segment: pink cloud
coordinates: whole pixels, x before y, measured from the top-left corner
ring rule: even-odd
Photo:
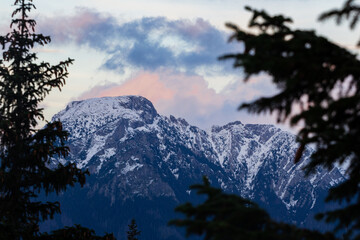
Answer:
[[[184,23],[180,22],[177,22],[180,24],[177,24],[179,29],[186,34],[193,37],[197,37],[205,33],[211,29],[212,27],[209,22],[206,21],[200,18],[198,18],[195,23],[189,22],[188,20],[186,26]]]
[[[159,101],[166,100],[164,101],[170,100],[174,98],[175,90],[168,87],[162,82],[159,79],[159,75],[155,73],[144,72],[120,85],[112,85],[98,86],[94,88],[80,96],[80,99],[83,99],[95,97],[113,96],[128,95],[139,95],[145,97],[154,103],[158,103]]]
[[[237,120],[248,122],[269,122],[274,123],[273,119],[264,118],[251,121],[252,117],[243,112],[237,112],[237,107],[241,101],[248,100],[259,95],[259,91],[250,87],[244,87],[240,79],[237,83],[228,87],[225,92],[218,93],[213,89],[209,88],[205,79],[201,76],[184,74],[167,71],[159,71],[157,72],[143,72],[121,84],[112,84],[97,86],[82,94],[78,99],[83,99],[108,96],[135,95],[139,95],[148,99],[152,102],[159,113],[163,115],[171,115],[184,118],[192,124],[205,128],[215,124],[223,124]],[[264,83],[257,79],[256,84],[264,85]]]
[[[78,8],[75,15],[67,16],[50,17],[40,18],[38,22],[39,22],[38,27],[40,31],[38,32],[42,32],[46,35],[50,35],[55,42],[63,42],[73,41],[79,44],[81,44],[84,38],[88,33],[91,29],[92,26],[95,26],[105,22],[112,22],[112,18],[108,16],[105,16],[99,13],[86,8]]]

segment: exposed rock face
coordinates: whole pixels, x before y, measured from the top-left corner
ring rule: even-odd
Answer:
[[[214,186],[218,186],[227,191],[252,199],[268,210],[273,217],[280,220],[307,226],[311,225],[313,213],[324,208],[323,199],[329,187],[342,181],[343,177],[337,168],[329,172],[321,170],[309,178],[305,178],[301,169],[311,154],[311,149],[306,149],[301,163],[294,165],[293,159],[297,146],[294,136],[271,125],[243,124],[237,121],[223,126],[215,126],[209,131],[205,131],[189,124],[183,119],[165,117],[158,114],[150,101],[142,97],[134,96],[92,99],[70,103],[66,109],[55,115],[53,119],[60,119],[70,134],[68,144],[72,152],[67,159],[60,159],[61,162],[73,161],[81,168],[87,168],[92,173],[88,180],[88,184],[82,189],[77,188],[65,192],[61,197],[63,213],[57,224],[81,223],[101,231],[114,232],[121,240],[130,219],[135,217],[143,233],[141,239],[185,239],[178,229],[166,227],[166,222],[174,217],[173,207],[186,201],[199,201],[198,197],[188,190],[189,185],[200,182],[203,175],[208,176]]]

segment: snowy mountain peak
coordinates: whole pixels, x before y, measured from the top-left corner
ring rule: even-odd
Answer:
[[[60,161],[73,161],[79,168],[87,168],[92,173],[93,183],[88,186],[88,195],[108,198],[111,206],[121,205],[124,201],[138,198],[147,199],[166,198],[176,202],[186,201],[192,195],[187,192],[189,185],[200,182],[203,175],[208,176],[213,185],[222,187],[226,191],[238,194],[254,200],[274,214],[278,215],[280,220],[303,222],[312,217],[310,213],[323,207],[318,199],[323,197],[329,187],[342,181],[344,176],[335,168],[332,172],[321,170],[310,178],[304,178],[302,170],[312,153],[312,149],[306,149],[299,164],[293,164],[293,158],[298,147],[295,136],[272,125],[244,124],[238,121],[222,126],[213,126],[210,131],[204,131],[180,118],[162,116],[157,113],[151,102],[142,97],[133,96],[91,99],[69,103],[66,109],[55,115],[53,119],[61,119],[64,127],[70,134],[68,144],[71,150],[69,157]]]
[[[145,98],[140,96],[120,96],[118,97],[108,97],[96,98],[79,101],[74,101],[69,103],[66,108],[54,116],[53,119],[59,118],[64,119],[72,118],[86,115],[87,116],[105,116],[103,115],[109,116],[117,114],[121,114],[128,111],[140,112],[139,113],[145,112],[154,116],[157,114],[156,110],[151,102]]]
[[[153,122],[155,117],[158,115],[152,103],[144,97],[136,96],[121,96],[117,97],[108,97],[89,99],[81,101],[74,101],[68,104],[66,108],[55,115],[54,114],[53,120],[60,119],[71,134],[70,138],[78,138],[93,133],[103,126],[121,119],[125,119],[131,122],[138,121],[142,121],[148,124]]]

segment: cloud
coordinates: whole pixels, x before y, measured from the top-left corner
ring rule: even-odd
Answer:
[[[96,97],[112,96],[129,95],[138,95],[143,96],[155,103],[165,100],[166,101],[174,98],[175,91],[171,88],[166,86],[164,82],[160,81],[160,75],[153,73],[144,72],[133,78],[127,81],[123,85],[111,84],[97,86],[82,94],[78,99],[84,99]]]
[[[239,46],[227,43],[228,34],[219,30],[208,22],[202,19],[197,19],[193,21],[184,19],[176,20],[172,20],[162,17],[146,17],[131,21],[120,23],[112,15],[105,15],[95,11],[83,8],[79,8],[74,16],[64,16],[53,18],[40,19],[41,31],[52,36],[55,43],[61,44],[74,43],[80,45],[84,45],[107,53],[108,57],[102,68],[115,71],[122,73],[126,67],[130,67],[148,71],[153,71],[161,68],[174,69],[192,73],[196,72],[197,68],[206,66],[211,67],[219,64],[217,58],[225,53],[234,52]],[[221,70],[231,71],[231,67],[227,65],[223,64]]]
[[[78,8],[76,14],[72,16],[62,16],[42,18],[38,20],[39,24],[38,25],[39,32],[41,32],[45,35],[50,35],[55,43],[66,44],[74,42],[77,44],[85,44],[86,42],[90,43],[95,46],[96,41],[100,44],[102,42],[95,39],[103,40],[104,36],[101,34],[105,34],[107,30],[114,29],[113,24],[116,20],[110,16],[106,16],[96,12],[82,8]],[[105,47],[105,43],[101,46],[96,47]],[[103,28],[102,32],[98,31]]]
[[[227,43],[228,34],[218,29],[203,19],[189,20],[184,19],[172,20],[162,17],[145,17],[140,19],[124,22],[120,22],[112,16],[88,9],[82,8],[73,16],[64,16],[39,20],[42,32],[51,35],[56,44],[75,44],[79,46],[85,46],[103,52],[107,57],[100,69],[109,70],[117,74],[120,81],[130,71],[124,71],[132,68],[131,74],[135,76],[121,83],[115,83],[98,85],[81,95],[78,99],[84,99],[96,97],[127,95],[141,95],[152,101],[160,114],[186,118],[191,124],[206,128],[215,124],[220,125],[237,120],[250,123],[259,122],[275,123],[273,118],[264,117],[256,118],[244,112],[238,112],[237,108],[241,102],[251,100],[260,95],[268,95],[275,92],[274,87],[262,76],[252,80],[245,85],[238,73],[235,72],[229,64],[219,63],[216,58],[226,53],[239,51],[240,46]],[[209,86],[209,82],[214,85],[214,79],[224,82],[222,87],[217,86],[217,92]]]
[[[96,97],[130,95],[141,95],[152,101],[159,113],[167,116],[171,115],[184,118],[192,124],[203,128],[207,128],[215,124],[220,125],[233,121],[238,120],[245,122],[254,122],[254,118],[243,112],[238,112],[237,108],[240,102],[250,100],[262,93],[257,89],[258,85],[267,85],[267,79],[259,79],[250,83],[245,87],[240,80],[229,86],[222,92],[217,93],[214,89],[209,88],[208,84],[203,77],[196,75],[192,75],[167,70],[152,72],[145,71],[121,84],[110,84],[97,86],[82,94],[78,99],[84,99]],[[257,122],[269,122],[269,119],[262,118],[262,120]]]

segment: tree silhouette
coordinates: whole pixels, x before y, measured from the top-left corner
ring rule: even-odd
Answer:
[[[208,179],[205,176],[202,184],[190,186],[190,189],[196,190],[198,195],[206,195],[206,201],[194,207],[191,203],[186,203],[177,207],[176,211],[185,214],[185,219],[178,219],[170,221],[169,224],[181,227],[186,227],[187,236],[194,235],[203,236],[205,240],[235,240],[239,239],[246,240],[280,240],[284,239],[301,240],[332,240],[336,238],[330,233],[323,234],[316,231],[312,231],[304,229],[300,229],[292,225],[282,223],[278,223],[272,220],[268,214],[255,203],[236,195],[223,193],[222,190],[210,186]]]
[[[344,48],[333,43],[324,37],[316,35],[315,31],[291,29],[292,19],[281,15],[272,16],[265,12],[245,7],[253,14],[248,26],[250,30],[246,31],[231,23],[225,24],[234,31],[228,41],[237,41],[243,46],[240,52],[227,54],[219,58],[223,60],[232,60],[234,68],[241,68],[245,74],[245,83],[252,75],[267,74],[279,90],[276,95],[269,97],[261,97],[252,102],[242,104],[239,108],[256,114],[263,113],[275,113],[279,122],[289,121],[292,126],[296,125],[300,127],[297,139],[300,145],[294,157],[295,165],[300,159],[307,144],[313,144],[316,150],[304,170],[307,175],[313,174],[320,167],[330,170],[335,166],[343,165],[346,169],[347,180],[331,188],[326,201],[341,203],[343,207],[318,215],[317,219],[323,219],[336,225],[335,231],[343,230],[345,239],[360,239],[360,101],[360,62],[355,54]],[[174,225],[186,227],[188,234],[205,235],[205,239],[262,239],[263,233],[267,233],[265,239],[291,239],[319,239],[333,237],[295,228],[281,225],[270,220],[266,213],[262,212],[261,217],[253,219],[252,214],[261,213],[256,205],[233,195],[228,195],[210,187],[207,181],[203,185],[192,186],[200,193],[208,195],[208,200],[198,206],[187,204],[181,206],[176,209],[186,215],[185,219],[172,221]],[[342,9],[328,11],[320,16],[321,21],[335,16],[339,22],[345,18],[350,20],[350,27],[354,28],[360,17],[360,6],[356,5],[354,0],[347,0]],[[247,225],[247,220],[254,223]],[[250,226],[258,227],[253,230]],[[310,235],[302,236],[305,232]],[[280,226],[285,226],[286,231]]]
[[[127,237],[128,240],[138,240],[137,236],[139,236],[141,232],[142,231],[138,231],[138,227],[134,218],[133,220],[132,218],[130,226],[129,224],[128,226]]]
[[[238,109],[245,109],[252,113],[276,112],[279,123],[289,120],[291,124],[301,126],[298,135],[299,148],[293,162],[298,162],[306,145],[312,144],[317,147],[304,171],[308,175],[314,173],[319,166],[330,170],[336,165],[348,164],[347,171],[348,178],[342,183],[334,187],[330,190],[326,201],[346,203],[345,207],[317,216],[320,218],[325,217],[325,221],[336,223],[336,230],[342,229],[347,232],[346,236],[359,238],[360,220],[359,214],[360,204],[360,149],[360,86],[360,62],[355,54],[331,42],[324,37],[318,36],[314,31],[294,30],[290,28],[291,19],[281,15],[271,16],[264,11],[259,11],[246,7],[253,15],[248,28],[255,30],[257,34],[245,31],[233,24],[227,24],[234,32],[230,38],[244,45],[243,51],[226,55],[219,59],[233,59],[235,68],[242,68],[246,75],[245,82],[253,75],[264,73],[270,76],[280,92],[270,97],[263,97],[249,103],[242,104]],[[348,9],[354,1],[347,1],[342,12],[333,10],[322,15],[320,19],[324,19],[334,16],[350,16],[349,13],[357,13],[352,21],[352,26],[357,22],[359,15],[359,8]]]
[[[36,21],[28,18],[28,13],[35,7],[31,0],[17,0],[13,3],[16,7],[12,15],[11,27],[12,31],[4,36],[0,36],[0,44],[3,50],[2,59],[0,59],[0,239],[34,239],[40,236],[39,229],[39,222],[53,217],[55,213],[60,213],[60,202],[42,202],[36,199],[40,193],[48,194],[53,192],[58,193],[77,183],[84,184],[87,171],[83,171],[77,168],[75,164],[70,163],[65,166],[59,163],[55,167],[51,167],[53,157],[66,157],[70,149],[64,144],[69,134],[62,129],[61,121],[48,122],[44,128],[37,129],[37,120],[44,120],[43,109],[38,106],[53,88],[61,89],[68,75],[67,68],[73,61],[72,59],[65,60],[56,65],[51,65],[46,62],[39,62],[36,53],[30,51],[37,45],[44,45],[50,42],[50,37],[35,33]],[[70,237],[70,233],[94,236],[91,230],[78,226],[74,228],[67,228],[53,232],[53,236],[41,234],[42,239],[71,239],[69,238],[54,238],[60,234],[67,233]],[[110,235],[106,235],[104,239],[112,239]],[[86,238],[90,239],[101,239],[103,238]]]
[[[50,234],[44,233],[37,239],[39,240],[116,240],[113,234],[106,234],[102,237],[95,235],[95,231],[87,228],[85,228],[79,225],[75,225],[75,227],[66,227],[63,229],[58,230],[54,231]]]
[[[341,9],[335,9],[325,12],[324,13],[320,15],[319,20],[323,21],[327,20],[331,18],[336,18],[336,23],[341,24],[344,19],[350,21],[350,28],[353,29],[355,28],[359,20],[360,14],[360,5],[356,5],[355,0],[346,0],[344,4]],[[356,45],[360,46],[360,40]]]

